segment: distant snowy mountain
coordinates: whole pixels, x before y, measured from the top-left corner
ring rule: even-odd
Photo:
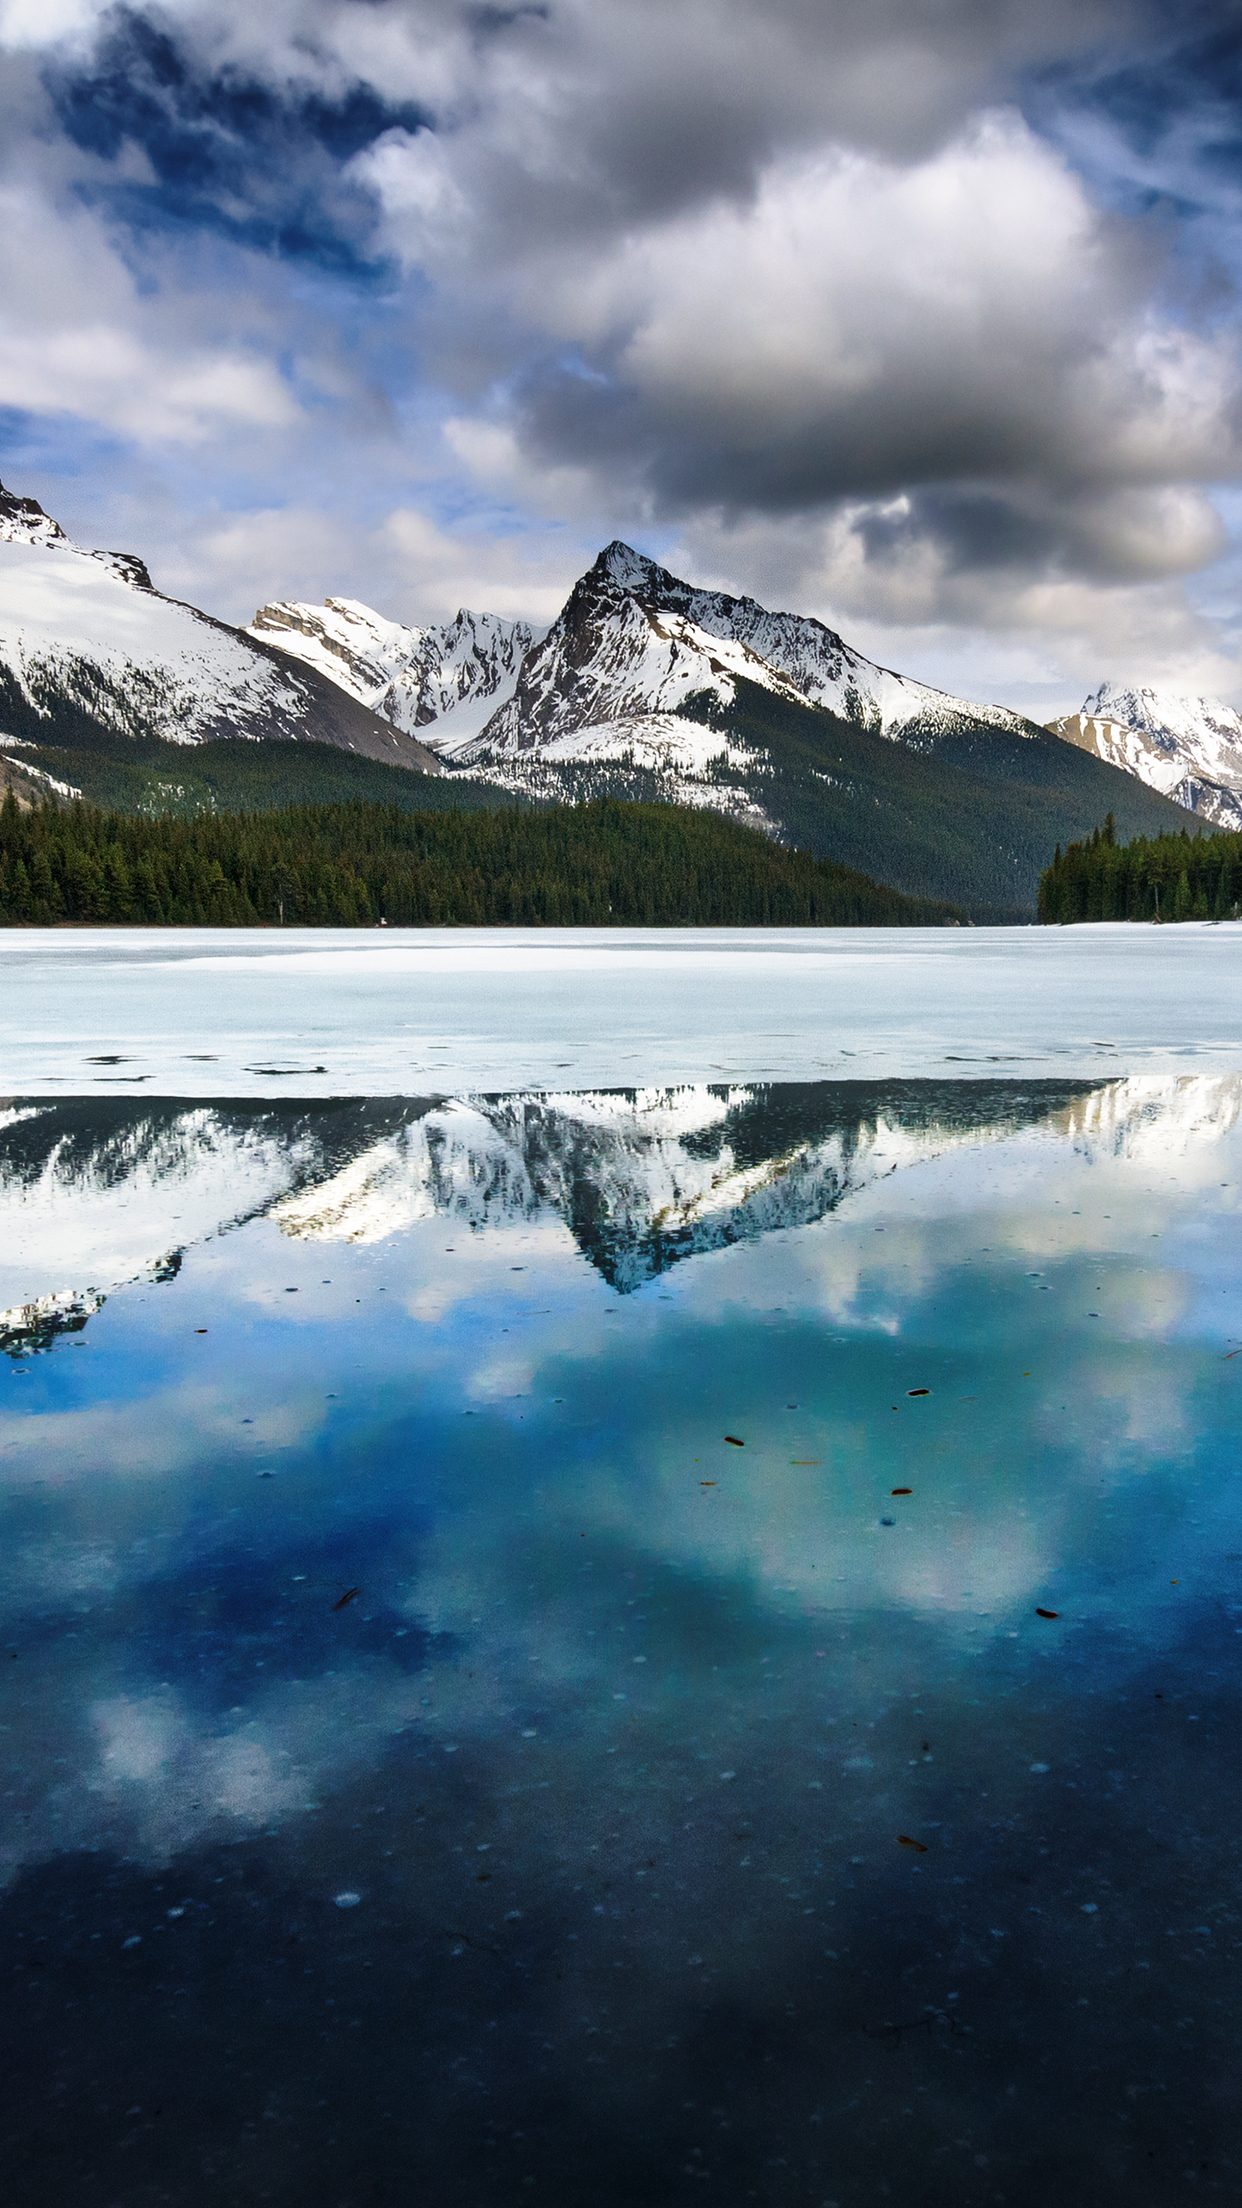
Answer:
[[[0,488],[0,738],[16,760],[29,744],[95,744],[110,739],[156,738],[193,746],[224,736],[321,742],[394,764],[440,772],[439,762],[419,744],[309,667],[295,668],[284,653],[155,590],[144,563],[134,555],[83,550],[34,502]]]
[[[983,724],[1030,737],[1033,725],[1003,708],[968,704],[875,665],[818,620],[768,611],[753,600],[693,588],[618,540],[609,545],[575,587],[561,614],[538,643],[527,626],[462,611],[444,628],[402,627],[352,600],[328,599],[322,608],[289,602],[260,608],[247,633],[277,645],[325,674],[402,729],[419,728],[444,759],[500,779],[520,779],[523,762],[590,762],[627,757],[646,767],[695,777],[728,748],[709,711],[733,704],[738,680],[750,680],[790,703],[818,705],[874,733],[897,737]]]
[[[246,633],[262,643],[276,646],[336,682],[344,691],[409,735],[436,723],[437,748],[450,752],[450,736],[466,742],[514,690],[521,662],[535,635],[527,624],[461,610],[452,622],[439,627],[406,626],[387,620],[353,599],[328,598],[321,608],[297,602],[274,602],[259,609]]]
[[[339,796],[343,771],[315,759],[222,760],[217,774],[170,763],[165,747],[228,737],[300,739],[450,776],[436,795],[452,804],[488,802],[487,786],[546,799],[624,798],[711,808],[912,894],[955,902],[976,918],[1033,914],[1039,877],[1057,845],[1085,835],[1112,810],[1123,836],[1169,828],[1177,814],[1157,792],[1001,707],[972,704],[877,666],[822,623],[688,584],[618,541],[580,579],[550,631],[537,641],[527,625],[464,611],[442,628],[392,623],[350,598],[268,604],[243,631],[159,594],[137,557],[79,549],[34,502],[0,492],[0,785],[14,768],[61,792],[86,784],[110,803],[170,809],[252,801],[260,786],[285,804],[324,788]],[[345,794],[387,795],[351,768]]]
[[[616,795],[711,807],[911,892],[1004,911],[1028,908],[1056,842],[1087,831],[1111,809],[1132,833],[1170,823],[1136,806],[1134,785],[1094,761],[1069,768],[1049,735],[1007,708],[973,704],[881,668],[816,619],[767,610],[753,599],[695,588],[617,540],[578,582],[557,619],[521,662],[512,694],[469,741],[446,743],[432,723],[426,739],[452,767],[536,796],[571,798]]]
[[[537,642],[488,617],[462,614],[447,630],[402,629],[350,601],[262,608],[251,630],[305,659],[405,728],[416,727],[448,768],[526,795],[570,801],[615,796],[711,808],[910,891],[999,911],[1027,910],[1056,843],[1087,832],[1111,809],[1130,833],[1171,825],[1161,804],[1095,761],[1068,764],[1063,746],[1033,724],[1002,707],[972,704],[877,666],[819,620],[768,610],[752,599],[693,587],[618,540],[581,577],[549,631]]]
[[[1085,701],[1080,713],[1048,724],[1052,733],[1133,775],[1199,818],[1226,829],[1242,829],[1242,713],[1216,701],[1147,688],[1134,688],[1105,683]]]

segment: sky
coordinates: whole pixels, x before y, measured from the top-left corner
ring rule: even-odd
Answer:
[[[79,541],[142,553],[159,587],[237,621],[271,598],[356,597],[401,621],[444,620],[463,605],[547,623],[602,544],[619,535],[689,578],[823,618],[885,665],[1043,718],[1074,709],[1104,679],[1242,699],[1242,16],[1218,0],[551,0],[508,6],[428,0],[204,0],[116,6],[93,0],[0,0],[0,478],[42,502]]]

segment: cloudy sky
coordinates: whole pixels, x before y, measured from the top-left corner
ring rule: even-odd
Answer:
[[[1242,356],[1242,31],[1219,0],[565,0],[502,6],[435,0],[193,0],[116,7],[96,0],[0,0],[0,477],[39,498],[79,540],[142,551],[161,586],[239,620],[270,596],[357,595],[398,619],[441,618],[465,603],[546,621],[601,543],[620,534],[687,575],[825,617],[889,665],[1048,717],[1109,676],[1242,696]]]

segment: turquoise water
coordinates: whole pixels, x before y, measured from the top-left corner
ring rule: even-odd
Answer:
[[[1145,2201],[1236,2193],[1239,1738],[1242,1081],[1212,1076],[1134,1081],[822,1083],[330,1105],[22,1104],[0,1129],[0,1263],[10,1299],[0,1409],[3,1541],[4,1961],[11,2018],[4,2166],[22,2203],[771,2203]]]

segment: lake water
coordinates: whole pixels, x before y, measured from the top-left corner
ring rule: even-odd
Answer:
[[[88,2208],[430,2204],[1019,2204],[1236,2198],[1239,1760],[1242,1063],[1233,929],[721,941],[715,937],[301,943],[272,967],[263,944],[141,938],[17,938],[9,961],[0,1173],[4,1968],[11,2025],[3,2125],[7,2198]],[[325,1076],[246,1072],[300,1058],[314,1034]],[[846,1036],[862,1070],[814,1068]],[[454,1074],[426,1076],[430,1039]]]

